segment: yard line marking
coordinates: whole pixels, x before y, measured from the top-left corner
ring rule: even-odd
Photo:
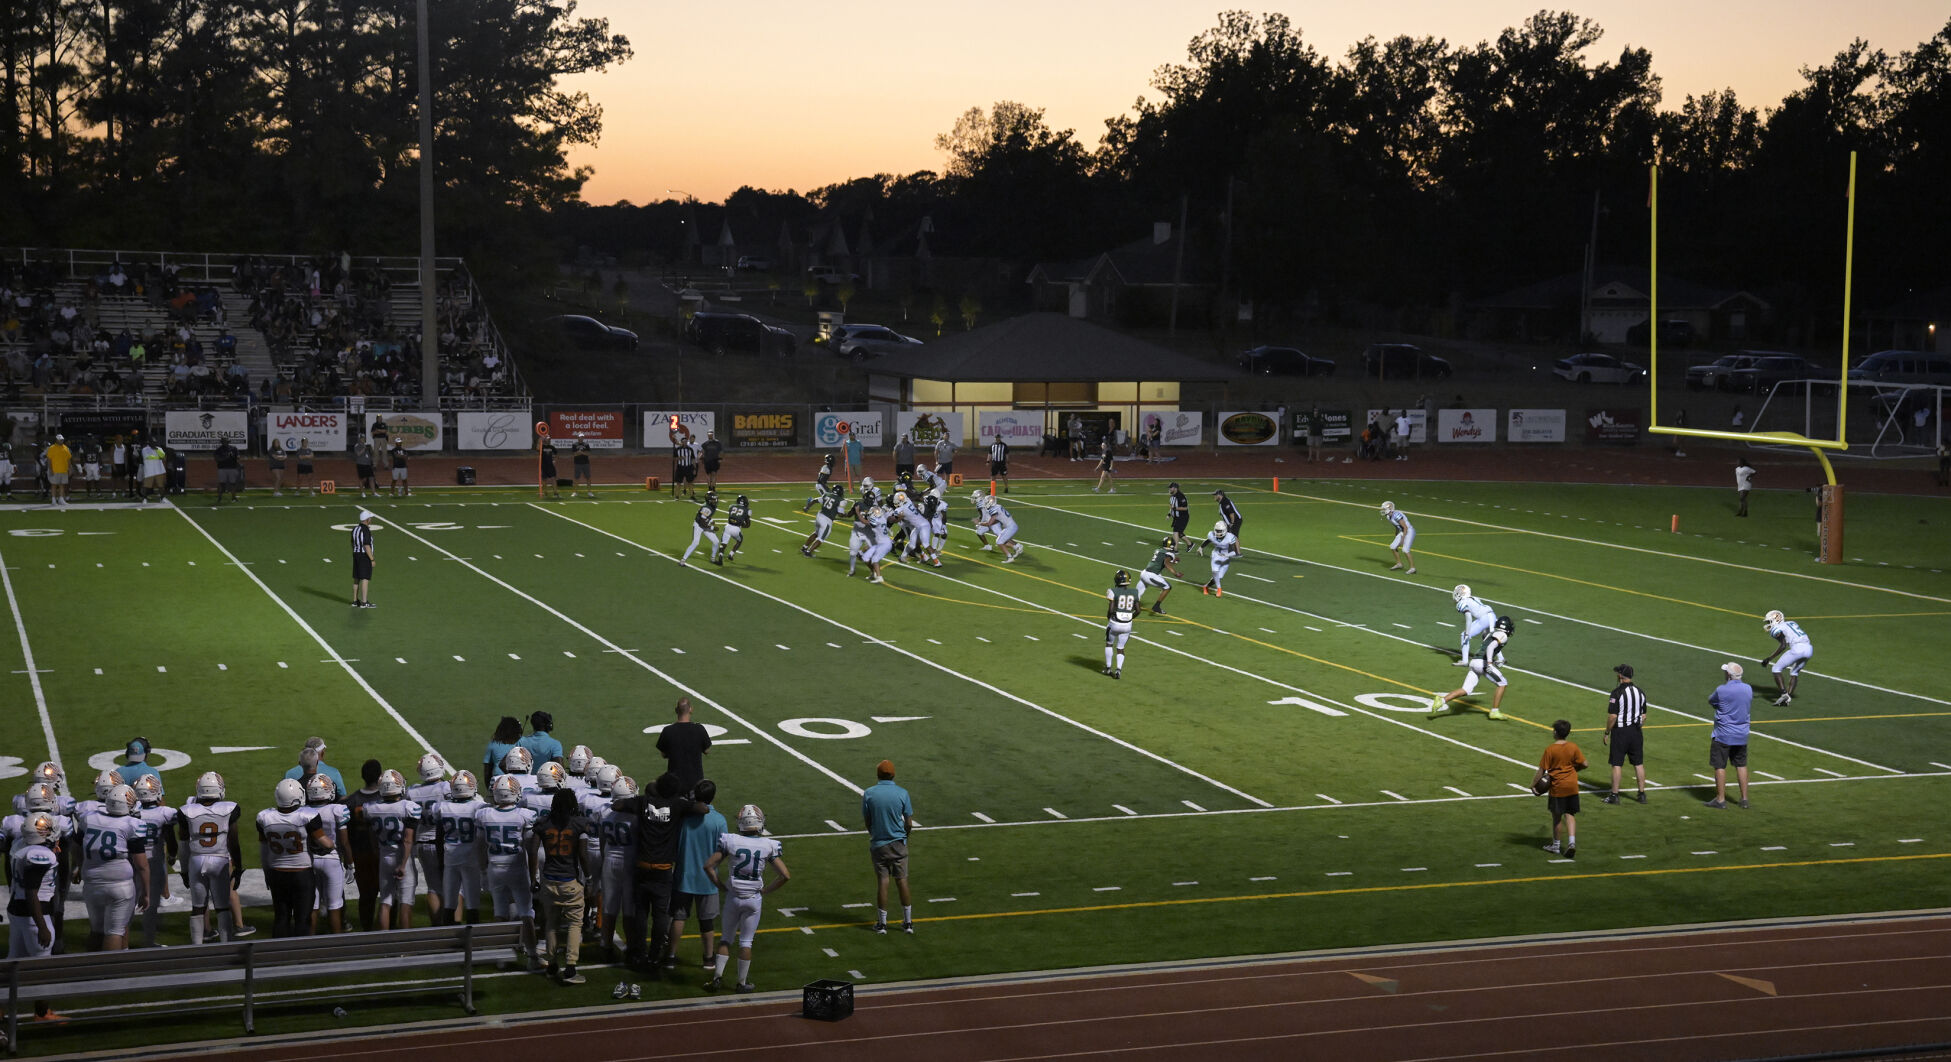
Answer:
[[[977,811],[971,813],[974,817],[983,822],[992,824],[996,821],[989,816],[981,812]]]
[[[1703,781],[1711,782],[1715,780],[1711,776],[1697,772],[1693,776]]]
[[[1251,876],[1248,880],[1253,882],[1270,881],[1277,880],[1276,876]]]
[[[1342,871],[1340,872],[1326,872],[1324,876],[1352,876],[1352,872]]]
[[[507,655],[509,659],[517,661],[521,659],[518,654],[512,653],[508,653]]]
[[[1028,640],[1035,641],[1039,641],[1041,640],[1032,635],[1027,635],[1027,634],[1023,636]]]
[[[1530,623],[1536,625],[1542,625],[1541,621],[1527,617],[1521,617],[1524,622]]]
[[[1951,764],[1947,764],[1931,761],[1931,765],[1950,771],[1951,771]]]
[[[739,652],[738,648],[728,645],[723,646],[723,648],[730,652],[735,653]]]
[[[1855,846],[1855,842],[1832,842],[1829,847],[1851,847]]]
[[[857,970],[849,970],[848,973],[855,981],[865,981],[866,979],[863,973]]]
[[[1623,860],[1637,860],[1646,858],[1645,854],[1628,854],[1626,855],[1621,855],[1619,858]]]
[[[829,647],[839,649],[844,647],[836,643],[830,641],[826,643]]]
[[[99,676],[104,674],[103,669],[99,668],[93,669],[94,674]],[[225,665],[219,664],[219,669],[223,670]]]
[[[1506,783],[1512,788],[1521,792],[1528,793],[1531,791],[1529,787],[1516,783]]]
[[[1820,773],[1831,775],[1833,777],[1844,777],[1841,773],[1830,770],[1826,768],[1818,767],[1813,768]]]
[[[1274,634],[1278,633],[1278,632],[1268,628],[1262,627],[1258,629],[1265,633]]]
[[[1426,867],[1407,867],[1403,868],[1400,868],[1401,872],[1426,872],[1428,868]]]
[[[1047,807],[1043,808],[1043,810],[1050,815],[1058,819],[1067,819],[1065,815],[1053,808]]]
[[[1404,801],[1408,799],[1392,791],[1382,790],[1381,793],[1398,801]]]
[[[3,584],[23,654],[25,666],[43,730],[50,761],[60,764],[58,746],[52,725],[44,690],[40,681],[28,634],[4,560],[0,557],[0,584]]]
[[[866,902],[857,902],[853,903],[845,903],[841,905],[843,909],[864,908],[870,906],[870,904]]]
[[[826,819],[825,823],[837,831],[845,832],[847,828],[835,820],[830,819]]]
[[[405,658],[396,657],[396,662],[400,664],[406,664],[407,662]]]
[[[1760,849],[1763,851],[1782,851],[1786,850],[1786,846],[1776,845],[1774,846],[1764,846]]]
[[[1718,854],[1718,852],[1714,850],[1705,850],[1701,851],[1693,851],[1691,854],[1698,856],[1709,856]]]
[[[575,655],[572,651],[564,651],[563,655],[567,658],[575,659]]]
[[[1107,886],[1105,887],[1093,887],[1092,892],[1122,891],[1122,886]]]
[[[1273,583],[1272,579],[1256,576],[1248,573],[1241,572],[1237,573],[1230,573],[1237,577],[1268,583]]]
[[[547,612],[699,702],[705,704],[858,795],[863,791],[851,781],[777,738],[768,730],[753,725],[739,715],[616,643],[538,598],[469,562],[461,561],[470,570]],[[397,527],[400,532],[453,559],[461,560],[455,553],[404,527]],[[530,507],[550,515],[560,515],[542,506],[526,503]],[[585,527],[591,526],[566,517],[558,517]],[[737,581],[725,579],[733,585],[741,585]]]
[[[827,948],[823,947],[822,950],[827,957],[832,958],[838,958],[838,952],[831,948]]]
[[[1313,627],[1304,625],[1306,629],[1310,631],[1319,633],[1323,632],[1322,628]]]
[[[1392,625],[1401,629],[1413,629],[1410,625],[1399,623],[1393,623]]]
[[[1081,633],[1073,632],[1073,637],[1081,639],[1088,640],[1087,636]]]
[[[1899,839],[1898,843],[1903,844],[1921,843],[1922,838],[1909,838],[1905,839]]]
[[[1181,804],[1196,812],[1204,812],[1208,810],[1190,800],[1181,800]]]
[[[1199,884],[1197,881],[1178,881],[1171,884],[1176,887],[1195,886]]]
[[[1317,793],[1316,796],[1321,799],[1326,801],[1331,804],[1336,805],[1341,805],[1343,802],[1325,794]]]
[[[1753,773],[1776,780],[1784,780],[1782,776],[1763,771],[1757,770]]]
[[[981,680],[889,642],[879,641],[882,645],[915,661],[983,688],[997,695],[1072,726],[1247,800],[1261,807],[1272,807],[1270,803],[1141,747]],[[875,643],[865,632],[803,606],[715,572],[702,572],[730,585],[757,595]],[[660,551],[533,503],[525,503],[536,510],[657,556],[669,557]],[[858,787],[845,783],[856,793],[860,792]]]
[[[1443,788],[1460,796],[1467,797],[1471,796],[1471,794],[1454,786],[1444,786]]]
[[[451,657],[456,661],[465,663],[464,657],[456,654]]]
[[[428,740],[385,699],[347,659],[335,649],[283,599],[249,568],[242,565],[234,554],[185,511],[171,503],[166,504],[194,528],[235,566],[239,572],[256,584],[270,599],[328,654],[356,684],[426,752],[436,751]]]
[[[987,644],[992,644],[988,638],[980,636],[976,636],[978,641],[983,642]]]
[[[1445,621],[1438,620],[1436,624],[1454,629],[1458,625]]]
[[[931,644],[938,645],[938,646],[943,644],[938,640],[931,638],[925,639]]]
[[[685,651],[683,649],[675,647],[671,647],[671,651],[676,654],[681,655],[685,655]]]
[[[1474,865],[1479,868],[1492,868],[1501,867],[1502,863],[1478,863]]]
[[[1126,815],[1134,815],[1137,813],[1121,804],[1113,804],[1113,808]]]
[[[1013,898],[1038,897],[1040,892],[1030,891],[1032,892],[1014,892],[1010,894]]]

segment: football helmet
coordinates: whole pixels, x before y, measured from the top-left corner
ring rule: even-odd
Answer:
[[[51,761],[44,761],[35,768],[33,775],[34,779],[39,782],[44,782],[55,786],[58,793],[65,784],[65,775],[59,765]]]
[[[822,455],[822,463],[829,466],[834,463],[834,457],[830,452]]]
[[[533,757],[528,749],[517,745],[506,753],[502,762],[503,771],[510,773],[522,774],[533,773]]]
[[[1222,519],[1215,522],[1213,529],[1213,534],[1225,534],[1228,529],[1226,522]]]
[[[456,802],[465,803],[476,799],[478,795],[478,788],[476,780],[471,771],[462,770],[457,772],[450,782],[450,799]]]
[[[874,489],[874,482],[871,476],[861,479],[860,489],[864,492],[870,491]]]
[[[1127,587],[1130,583],[1130,577],[1127,571],[1123,569],[1118,569],[1114,576],[1114,586],[1119,587]]]
[[[741,494],[736,495],[735,504],[742,506],[748,505],[749,504],[745,495]]]
[[[739,809],[736,819],[738,829],[745,833],[757,833],[763,831],[765,824],[765,814],[756,804],[746,804]]]
[[[418,760],[418,773],[422,783],[431,783],[441,780],[447,772],[447,766],[441,756],[437,753],[429,751]]]
[[[639,792],[637,782],[629,776],[617,776],[611,789],[611,794],[618,799],[623,799],[637,796]]]
[[[201,774],[197,779],[195,786],[195,796],[201,799],[212,800],[222,800],[225,795],[225,780],[219,773],[212,771]]]
[[[572,748],[567,759],[567,768],[570,775],[583,776],[587,774],[593,755],[587,745],[577,745]]]
[[[1176,547],[1176,540],[1173,536],[1167,535],[1161,541],[1161,547],[1170,549]]]
[[[1507,616],[1498,616],[1494,624],[1494,631],[1503,632],[1507,637],[1514,629],[1514,622]]]
[[[53,786],[45,782],[35,782],[26,789],[23,800],[24,810],[30,813],[55,811],[58,803],[58,794]]]
[[[314,805],[332,804],[337,798],[337,787],[328,776],[318,774],[311,777],[306,783],[307,803]]]
[[[389,769],[381,773],[378,783],[378,791],[380,796],[389,799],[397,799],[405,795],[406,783],[403,775],[396,770]]]
[[[491,800],[496,807],[507,808],[516,806],[521,800],[521,789],[518,780],[509,775],[496,776],[491,785]]]
[[[137,777],[132,787],[140,804],[147,806],[156,806],[160,804],[163,798],[163,788],[159,779],[153,775],[142,775]]]
[[[539,786],[541,790],[552,791],[565,786],[566,773],[561,764],[553,761],[545,761],[536,771]]]
[[[599,793],[605,795],[614,795],[614,788],[616,783],[621,777],[621,770],[616,765],[605,763],[594,773],[594,783]]]
[[[1381,503],[1379,511],[1385,517],[1395,512],[1395,507],[1392,501],[1385,500]]]
[[[1765,624],[1773,624],[1782,623],[1786,621],[1785,615],[1779,610],[1770,610],[1765,614],[1764,619]]]
[[[305,793],[303,784],[295,779],[286,778],[279,781],[274,790],[274,802],[279,810],[294,810],[305,803]]]
[[[1466,584],[1457,584],[1453,590],[1453,601],[1460,603],[1464,599],[1472,596],[1472,589]]]
[[[134,815],[138,801],[134,788],[125,784],[119,784],[111,788],[104,800],[108,815],[120,817]]]
[[[27,815],[20,828],[22,840],[28,844],[48,844],[56,838],[58,831],[55,818],[50,814],[37,812]]]
[[[894,492],[893,501],[896,506],[904,505],[909,502],[909,494],[904,490],[898,490]]]
[[[94,785],[94,791],[96,799],[106,801],[108,793],[112,788],[123,783],[123,778],[119,773],[113,770],[106,770],[97,775]]]
[[[597,775],[603,767],[609,765],[607,760],[599,755],[591,754],[583,775],[593,786]]]

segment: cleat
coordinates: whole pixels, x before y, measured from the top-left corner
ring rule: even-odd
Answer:
[[[1394,571],[1402,569],[1402,565],[1398,563],[1391,566],[1389,570]]]
[[[1121,678],[1121,669],[1113,669],[1110,673],[1110,677],[1116,680]],[[906,927],[906,932],[913,933],[912,925],[910,923]]]
[[[628,998],[633,1001],[641,1000],[641,986],[635,983],[630,983],[628,991]]]
[[[723,986],[722,977],[717,976],[713,976],[704,985],[705,990],[715,992],[720,990]]]
[[[1619,796],[1615,793],[1603,794],[1600,799],[1602,803],[1610,805],[1615,805],[1619,804]]]
[[[1150,610],[1152,614],[1159,615],[1165,615],[1160,604],[1158,603],[1154,603]]]
[[[1467,659],[1459,659],[1452,662],[1451,666],[1456,667],[1467,667],[1469,663]]]
[[[1411,567],[1407,569],[1405,574],[1412,575],[1416,574],[1417,569],[1415,567]]]
[[[735,991],[742,994],[747,993],[751,993],[756,991],[756,987],[750,983],[742,983],[736,984]]]
[[[1555,854],[1560,851],[1560,846],[1558,842],[1553,842],[1542,846],[1543,851]]]
[[[873,932],[877,935],[885,935],[887,931],[887,925],[885,921],[877,921],[873,927]]]
[[[618,1000],[624,999],[628,994],[628,987],[627,983],[619,981],[613,989],[611,994],[613,999]]]
[[[1717,799],[1707,802],[1706,806],[1710,808],[1722,809],[1727,806],[1724,798],[1718,798]]]
[[[1487,719],[1502,721],[1507,718],[1500,710],[1494,708],[1487,713]]]
[[[1575,859],[1576,853],[1576,845],[1567,845],[1564,850],[1564,856],[1568,859]]]
[[[565,968],[560,982],[565,985],[578,985],[586,983],[587,978],[579,972],[576,967],[570,966]]]
[[[1223,589],[1215,586],[1214,592],[1214,596],[1219,597],[1223,597]]]
[[[902,928],[904,933],[911,936],[914,934],[914,925],[911,920],[907,920],[902,923]]]
[[[1449,713],[1450,709],[1446,698],[1441,695],[1435,695],[1430,702],[1429,718],[1436,718]]]
[[[1791,695],[1783,694],[1772,702],[1775,706],[1786,706],[1790,704],[1792,700]]]
[[[1647,794],[1643,791],[1639,791],[1637,794],[1637,802],[1643,805],[1647,803]]]
[[[1750,804],[1748,798],[1741,798],[1739,802],[1739,806],[1744,809],[1750,808]]]

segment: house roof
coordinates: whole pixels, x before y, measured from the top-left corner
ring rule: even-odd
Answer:
[[[1574,271],[1473,301],[1469,305],[1483,309],[1555,309],[1579,303],[1584,280],[1583,271]],[[1663,275],[1659,277],[1661,308],[1667,310],[1718,308],[1738,298],[1746,298],[1765,307],[1766,302],[1745,291],[1713,288]],[[1610,298],[1631,301],[1643,300],[1648,297],[1649,277],[1644,267],[1600,266],[1595,268],[1592,277],[1592,291],[1595,298],[1607,298],[1602,294],[1609,286],[1620,289]]]
[[[899,348],[873,364],[872,372],[899,377],[966,382],[1017,381],[1184,381],[1229,379],[1236,374],[1228,368],[1211,364],[1089,322],[1058,313],[1032,313],[928,342],[924,346]]]
[[[1031,283],[1055,283],[1076,282],[1130,286],[1170,286],[1176,272],[1180,273],[1179,282],[1185,286],[1207,286],[1211,284],[1196,255],[1188,256],[1182,264],[1178,259],[1177,240],[1168,239],[1162,242],[1146,237],[1096,255],[1068,261],[1036,263],[1025,280]]]

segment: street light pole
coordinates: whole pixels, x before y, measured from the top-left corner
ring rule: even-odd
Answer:
[[[421,409],[437,410],[439,406],[439,329],[436,305],[433,133],[429,17],[427,0],[416,0],[419,115],[420,185],[420,252],[419,271],[421,302]]]

